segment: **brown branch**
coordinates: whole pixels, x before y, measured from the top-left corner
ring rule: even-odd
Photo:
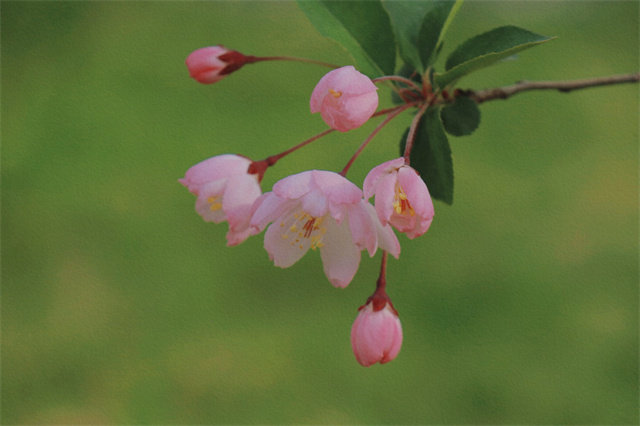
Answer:
[[[626,83],[635,83],[640,81],[640,73],[631,74],[567,81],[542,81],[536,82],[522,81],[510,86],[488,89],[477,91],[461,91],[461,95],[465,95],[470,97],[478,103],[496,99],[506,99],[518,93],[531,90],[557,90],[561,92],[568,92],[580,89],[599,86]]]

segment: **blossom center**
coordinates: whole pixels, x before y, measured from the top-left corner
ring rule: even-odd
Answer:
[[[340,98],[338,97],[342,96],[342,92],[336,91],[332,89],[329,89],[330,94],[335,98]]]
[[[209,208],[212,211],[217,211],[221,209],[223,204],[219,201],[221,197],[219,196],[212,196],[214,197],[209,197],[206,202],[210,205]]]
[[[415,212],[410,203],[405,193],[400,185],[396,184],[393,206],[396,213],[403,215],[409,214],[410,216],[414,216]]]
[[[324,217],[314,217],[303,211],[299,213],[294,213],[291,220],[287,220],[280,222],[280,228],[285,228],[281,238],[291,240],[290,244],[302,250],[308,247],[315,250],[324,246],[322,240],[327,228],[323,225]]]

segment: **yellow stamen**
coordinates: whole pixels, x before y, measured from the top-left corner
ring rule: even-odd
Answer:
[[[342,92],[336,91],[332,89],[329,89],[330,94],[335,98],[340,98],[338,97],[342,96]]]
[[[403,215],[408,213],[410,216],[414,216],[415,212],[407,198],[407,196],[404,192],[402,188],[399,184],[396,184],[396,188],[395,193],[393,206],[396,213],[399,214],[403,214]]]
[[[302,251],[307,246],[303,240],[303,239],[309,239],[310,243],[309,247],[314,250],[323,246],[322,239],[327,230],[322,224],[324,217],[315,218],[304,212],[293,214],[295,221],[281,236],[283,239],[287,239],[291,236],[294,241],[291,242],[292,247],[297,245]],[[284,221],[279,225],[284,228]],[[299,227],[297,225],[301,223],[303,224]]]
[[[212,211],[216,211],[221,209],[222,207],[222,203],[218,203],[220,202],[211,204],[210,209]]]

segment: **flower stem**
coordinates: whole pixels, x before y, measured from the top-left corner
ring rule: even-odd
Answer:
[[[419,123],[421,119],[429,105],[428,104],[424,104],[415,116],[411,124],[410,129],[408,134],[403,157],[406,165],[410,165],[410,157],[411,151],[415,138],[415,134]]]
[[[376,283],[376,291],[378,291],[378,289],[381,289],[383,292],[386,287],[386,269],[387,265],[388,253],[387,252],[383,250],[382,253],[382,258],[379,278],[378,279]]]
[[[397,317],[398,314],[386,292],[386,271],[388,255],[386,251],[383,250],[382,254],[382,258],[379,278],[376,283],[376,289],[372,295],[368,298],[366,304],[371,303],[374,311],[375,312],[382,310],[386,306],[388,305]]]
[[[391,80],[401,82],[407,85],[413,89],[420,93],[422,92],[422,88],[409,79],[400,76],[396,76],[394,75],[392,76],[384,76],[373,79],[372,81],[374,84],[381,81],[386,81]]]
[[[248,172],[250,174],[257,174],[259,178],[259,181],[261,181],[268,167],[275,165],[278,160],[287,155],[328,134],[335,130],[330,128],[282,152],[278,154],[270,156],[263,160],[253,162],[250,166]]]
[[[291,57],[285,56],[261,57],[251,56],[247,56],[247,63],[252,63],[264,61],[269,61],[280,60],[300,62],[315,64],[326,67],[334,69],[338,68],[341,66],[325,62],[305,58]]]
[[[413,106],[413,103],[409,103],[390,109],[389,113],[383,122],[381,122],[360,146],[351,158],[344,168],[339,174],[345,177],[349,169],[353,163],[360,154],[377,133],[392,119],[398,115],[405,110]],[[386,113],[389,110],[385,110]],[[376,115],[381,115],[379,114],[373,114]]]

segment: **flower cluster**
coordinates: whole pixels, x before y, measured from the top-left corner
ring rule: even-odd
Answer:
[[[399,259],[401,245],[393,229],[412,240],[426,233],[434,216],[433,204],[425,182],[409,164],[408,155],[388,161],[373,168],[365,178],[362,189],[347,179],[346,174],[350,166],[378,129],[365,142],[341,172],[309,170],[285,177],[274,184],[271,191],[263,193],[260,185],[265,172],[281,158],[333,130],[344,132],[360,127],[374,115],[378,105],[377,88],[373,81],[350,65],[332,70],[320,80],[311,94],[310,107],[312,113],[319,113],[330,129],[284,152],[257,162],[241,155],[227,154],[215,156],[192,166],[179,181],[196,197],[195,208],[205,221],[217,223],[228,222],[227,244],[232,247],[264,231],[264,247],[274,265],[283,268],[291,267],[310,250],[319,252],[326,277],[334,287],[346,287],[356,275],[363,249],[373,258],[379,247],[383,251],[381,273],[374,293],[360,309],[351,331],[351,343],[357,361],[364,366],[387,362],[395,358],[401,348],[402,332],[398,314],[385,291],[387,253]],[[272,59],[246,56],[219,46],[196,50],[185,61],[192,78],[204,84],[214,83],[246,64]],[[374,205],[368,201],[375,196]]]

